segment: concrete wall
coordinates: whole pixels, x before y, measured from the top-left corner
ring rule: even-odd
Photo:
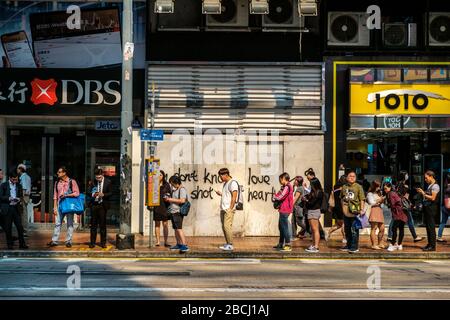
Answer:
[[[232,136],[219,138],[220,135],[206,137],[167,135],[164,142],[158,143],[157,156],[161,161],[161,168],[170,176],[174,174],[180,174],[184,185],[190,193],[190,198],[192,205],[189,215],[185,220],[183,228],[187,236],[222,236],[222,232],[219,213],[220,197],[215,194],[214,190],[222,190],[222,185],[218,179],[217,171],[223,167],[229,168],[231,175],[243,186],[244,210],[236,213],[233,229],[236,236],[278,236],[278,215],[271,202],[272,193],[279,189],[278,175],[284,171],[288,172],[291,176],[302,175],[307,168],[312,167],[316,170],[319,179],[323,180],[323,171],[324,147],[323,136],[279,136],[273,146],[265,145],[265,141],[254,141],[249,137]],[[148,235],[148,223],[138,229]],[[138,213],[144,217],[140,222],[147,220],[148,210]],[[133,221],[138,222],[137,218],[133,216]],[[133,210],[133,215],[139,214]],[[139,228],[135,227],[133,233]]]

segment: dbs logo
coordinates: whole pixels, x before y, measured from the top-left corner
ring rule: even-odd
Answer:
[[[42,80],[36,78],[31,82],[32,90],[31,102],[35,105],[43,104],[54,105],[58,100],[56,96],[56,91],[57,83],[54,79]]]

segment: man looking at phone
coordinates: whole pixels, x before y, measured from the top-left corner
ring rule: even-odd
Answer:
[[[90,234],[90,243],[89,247],[94,248],[96,243],[97,235],[97,230],[100,226],[100,245],[102,248],[106,248],[107,235],[106,222],[107,211],[109,208],[109,199],[112,193],[111,186],[111,181],[105,177],[102,169],[99,168],[94,171],[96,182],[93,187],[91,191],[93,201],[92,202],[92,212],[90,224],[91,225]]]
[[[428,243],[422,250],[425,251],[436,251],[436,234],[434,217],[438,214],[439,210],[439,199],[438,195],[440,191],[440,187],[436,182],[436,177],[434,171],[429,170],[424,173],[424,180],[428,185],[427,192],[420,188],[416,188],[416,191],[423,196],[424,201],[423,204],[424,217],[424,221],[426,228]]]
[[[13,250],[12,224],[14,223],[18,231],[19,243],[19,249],[29,249],[25,242],[23,228],[19,208],[23,194],[22,186],[18,182],[18,175],[15,169],[9,175],[9,180],[0,185],[0,215],[2,227],[4,229],[6,236],[8,250]]]

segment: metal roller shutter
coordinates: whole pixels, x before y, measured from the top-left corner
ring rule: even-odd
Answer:
[[[277,64],[273,65],[251,64],[210,64],[150,63],[148,67],[148,75],[147,80],[149,105],[153,99],[152,84],[155,83],[155,102],[156,112],[155,127],[166,130],[181,129],[192,130],[200,125],[204,129],[278,129],[282,132],[297,132],[322,131],[322,118],[324,102],[322,64]]]

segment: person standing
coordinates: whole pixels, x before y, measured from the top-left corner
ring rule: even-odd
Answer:
[[[333,191],[330,196],[329,203],[329,207],[332,213],[332,218],[334,219],[335,223],[328,232],[327,240],[330,238],[332,233],[340,229],[343,237],[342,242],[346,245],[346,241],[344,229],[344,213],[343,215],[341,200],[340,195],[342,191],[342,188],[346,181],[346,176],[341,176],[337,183],[333,186]]]
[[[306,232],[305,218],[304,214],[304,210],[301,206],[301,200],[304,195],[303,182],[303,177],[297,175],[294,179],[294,206],[292,220],[292,241],[296,240],[302,233]],[[298,225],[301,229],[297,235],[297,229]]]
[[[78,185],[76,181],[69,178],[66,168],[63,166],[58,169],[57,174],[57,181],[54,187],[54,205],[53,210],[57,217],[56,218],[55,226],[53,234],[52,239],[47,245],[51,247],[57,246],[61,231],[61,226],[65,217],[66,217],[67,227],[66,241],[65,242],[67,248],[71,248],[72,246],[73,231],[74,229],[73,225],[74,221],[74,213],[62,214],[59,209],[59,205],[62,200],[66,198],[73,197],[78,197],[80,194]]]
[[[278,209],[279,215],[279,230],[280,234],[279,243],[274,248],[278,249],[284,252],[288,252],[292,251],[291,242],[291,229],[289,221],[289,217],[293,210],[293,188],[290,182],[290,178],[289,174],[285,172],[279,176],[279,181],[281,185],[281,189],[274,195],[272,201],[279,201],[280,205]]]
[[[100,245],[102,248],[106,248],[107,234],[106,221],[107,216],[107,212],[110,206],[109,201],[112,194],[112,185],[109,179],[105,178],[103,170],[101,168],[97,168],[94,172],[96,182],[94,183],[94,187],[88,192],[92,195],[91,209],[90,232],[90,243],[89,248],[94,248],[96,243],[97,235],[97,231],[100,227]]]
[[[169,216],[168,209],[169,203],[165,201],[165,198],[170,197],[171,193],[171,186],[166,180],[165,172],[161,169],[159,178],[160,190],[160,205],[154,208],[155,233],[156,242],[155,246],[160,246],[160,237],[161,221],[163,225],[164,243],[164,247],[171,247],[168,243],[168,236],[169,232],[168,225]]]
[[[398,181],[396,188],[397,193],[405,203],[409,203],[408,208],[405,207],[403,208],[408,217],[408,227],[413,238],[413,241],[416,242],[422,241],[424,238],[417,235],[415,228],[411,210],[411,202],[409,198],[410,196],[410,189],[407,183],[409,177],[407,172],[402,170],[399,174]],[[393,220],[391,220],[388,231],[388,241],[392,240],[392,234]]]
[[[443,236],[443,232],[449,218],[450,214],[450,173],[447,173],[446,182],[445,180],[444,189],[445,187],[444,194],[444,202],[442,206],[442,216],[438,231],[438,236],[437,241],[440,242],[447,242],[441,237]]]
[[[383,239],[385,230],[383,210],[382,211],[381,205],[384,203],[385,199],[381,192],[381,184],[379,180],[374,180],[368,190],[367,198],[367,202],[370,206],[370,212],[369,221],[371,225],[371,230],[370,237],[371,241],[372,249],[376,250],[380,250],[384,248]],[[378,229],[378,236],[376,233]]]
[[[5,232],[8,251],[13,249],[12,223],[14,223],[18,231],[19,245],[19,249],[28,249],[24,237],[24,232],[21,219],[20,212],[21,200],[23,196],[23,191],[21,186],[18,182],[18,175],[16,169],[9,174],[9,180],[0,185],[0,214],[2,227]]]
[[[393,236],[390,244],[387,250],[391,252],[397,250],[403,250],[402,243],[404,236],[404,227],[408,219],[407,215],[403,209],[400,196],[393,189],[392,184],[388,182],[384,184],[384,189],[392,215],[393,225]],[[398,242],[397,239],[397,231],[398,233]]]
[[[232,229],[233,221],[236,209],[236,204],[238,200],[239,184],[236,180],[233,180],[228,169],[227,168],[223,168],[219,170],[218,174],[223,182],[222,191],[215,190],[217,195],[221,196],[220,209],[220,213],[222,228],[226,242],[225,245],[218,247],[224,251],[230,251],[234,250],[233,243],[233,231]]]
[[[365,199],[363,187],[356,182],[356,173],[352,169],[347,176],[347,183],[343,187],[341,194],[341,198],[344,216],[345,233],[347,240],[347,244],[340,251],[346,251],[350,253],[354,253],[359,252],[359,229],[356,228],[355,223],[357,216],[365,213],[364,209]]]
[[[424,173],[424,179],[428,186],[427,191],[422,190],[421,188],[417,188],[417,192],[423,196],[424,201],[423,205],[424,215],[424,222],[426,226],[427,237],[428,243],[423,249],[423,251],[436,251],[436,234],[434,217],[438,214],[439,210],[439,198],[440,188],[436,181],[436,176],[434,172],[429,170]]]
[[[181,207],[185,202],[189,200],[187,190],[182,186],[180,176],[173,176],[168,180],[172,187],[172,192],[171,196],[165,195],[164,200],[170,204],[168,208],[168,212],[171,218],[171,219],[177,242],[177,244],[171,247],[170,246],[170,250],[179,250],[181,254],[190,251],[190,250],[187,244],[186,238],[182,229],[183,221],[184,218],[181,214]]]
[[[312,239],[312,245],[305,250],[311,253],[319,253],[319,248],[320,236],[319,227],[321,215],[321,208],[324,195],[324,192],[319,180],[317,178],[313,178],[310,182],[311,190],[308,194],[303,197],[303,200],[307,209],[307,218],[311,227]]]
[[[312,168],[308,168],[304,173],[308,181],[311,182],[311,180],[317,178],[315,172]],[[319,227],[320,239],[326,240],[327,236],[324,230],[320,221],[319,219]],[[311,229],[309,223],[309,219],[305,219],[305,223],[308,231],[311,235]],[[306,182],[304,182],[303,186],[306,194],[310,192],[311,188],[306,185]],[[307,211],[308,210],[304,209],[304,214],[307,218]]]
[[[34,223],[33,205],[31,199],[31,189],[32,183],[31,178],[26,171],[26,164],[19,164],[17,168],[17,173],[18,171],[21,187],[22,185],[23,192],[22,215],[21,213],[22,220],[22,224],[24,228],[24,235],[26,238],[28,229],[29,223]]]

